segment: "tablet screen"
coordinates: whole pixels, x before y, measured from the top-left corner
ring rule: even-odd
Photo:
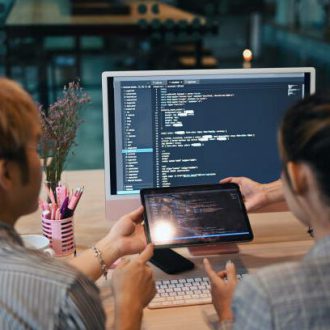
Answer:
[[[223,242],[232,242],[247,241],[252,239],[253,235],[249,221],[239,188],[236,184],[229,183],[227,184],[203,185],[179,187],[144,189],[141,190],[141,199],[144,206],[146,235],[149,242],[153,243],[159,247],[173,247],[206,244],[211,244]]]

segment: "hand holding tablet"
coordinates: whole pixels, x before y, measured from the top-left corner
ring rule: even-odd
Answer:
[[[192,268],[193,264],[187,260],[190,264],[182,261],[183,256],[173,255],[174,251],[165,248],[209,245],[230,242],[245,242],[253,239],[253,234],[238,184],[230,183],[225,184],[201,185],[163,188],[149,188],[140,190],[142,204],[144,208],[144,216],[147,241],[153,243],[155,247],[155,255],[151,261],[157,266],[169,273],[174,273]]]
[[[253,239],[253,234],[241,194],[238,185],[231,183],[224,184],[202,185],[176,187],[142,189],[140,193],[145,212],[144,214],[146,234],[148,242],[153,242],[156,248],[177,247],[221,243],[222,242],[236,242],[249,241]]]

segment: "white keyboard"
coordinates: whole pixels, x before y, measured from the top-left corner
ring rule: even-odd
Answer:
[[[153,299],[148,305],[149,309],[162,308],[184,306],[192,305],[209,304],[211,303],[210,285],[208,277],[195,277],[193,278],[188,278],[165,280],[160,280],[156,281],[156,285],[157,293]],[[238,274],[237,277],[240,280],[248,274]]]

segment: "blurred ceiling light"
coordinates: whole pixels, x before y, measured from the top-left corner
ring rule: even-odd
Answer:
[[[242,54],[243,56],[244,61],[249,62],[251,62],[253,57],[253,54],[251,50],[249,49],[245,49]]]

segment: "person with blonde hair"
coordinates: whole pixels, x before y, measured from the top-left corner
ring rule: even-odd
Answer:
[[[142,207],[118,220],[105,237],[96,243],[94,249],[88,249],[68,263],[63,263],[40,252],[26,248],[13,226],[20,216],[34,212],[37,208],[42,177],[40,161],[37,149],[41,131],[40,119],[37,108],[30,95],[16,83],[6,78],[0,78],[0,329],[105,329],[105,315],[102,307],[98,289],[93,282],[102,275],[106,275],[106,268],[123,255],[141,252],[140,256],[124,262],[115,269],[112,275],[111,282],[114,295],[116,329],[140,329],[143,310],[156,293],[152,270],[146,263],[153,254],[153,245],[146,246],[141,225],[143,211]]]

